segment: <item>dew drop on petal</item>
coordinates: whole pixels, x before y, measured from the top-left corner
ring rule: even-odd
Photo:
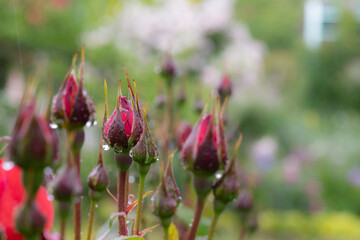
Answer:
[[[4,161],[2,164],[2,168],[6,171],[10,171],[14,166],[14,163],[10,161]]]
[[[51,129],[57,129],[58,127],[59,126],[55,123],[50,123],[49,125]]]

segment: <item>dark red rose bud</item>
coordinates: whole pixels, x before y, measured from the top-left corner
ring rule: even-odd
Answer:
[[[180,122],[176,129],[176,142],[178,149],[180,149],[181,150],[183,145],[185,142],[187,138],[190,134],[192,130],[192,128],[190,124],[186,121],[181,121],[183,122]]]
[[[100,140],[100,147],[99,152],[98,159],[97,163],[88,176],[87,181],[89,188],[93,191],[97,192],[101,192],[105,191],[109,183],[109,179],[106,170],[104,166],[102,150],[102,145]],[[94,194],[90,194],[90,197],[94,196],[94,197],[99,195],[92,193]],[[98,200],[97,197],[96,199],[92,199],[94,200]]]
[[[228,75],[224,75],[218,87],[217,86],[217,91],[219,95],[222,104],[223,101],[224,102],[225,99],[231,95],[232,91],[232,84]]]
[[[236,205],[237,209],[241,212],[248,212],[252,209],[253,205],[253,199],[252,195],[250,191],[246,189],[242,189],[240,193],[238,198],[236,201]]]
[[[105,141],[109,145],[117,152],[129,152],[132,147],[139,141],[143,129],[142,127],[141,112],[136,101],[133,100],[138,98],[133,91],[129,82],[129,87],[132,97],[133,101],[129,101],[126,97],[119,96],[116,108],[115,109],[109,118],[107,118],[107,105],[106,107],[103,128],[103,136]],[[105,80],[105,88],[107,88],[106,84]],[[104,94],[107,95],[107,92]]]
[[[36,169],[41,170],[52,163],[53,160],[56,155],[57,144],[51,129],[48,123],[42,116],[38,116],[35,112],[35,103],[33,102],[28,106],[23,108],[21,107],[10,144],[8,149],[10,157],[17,165],[24,169]]]
[[[45,216],[41,213],[35,202],[29,202],[24,205],[17,211],[16,216],[16,228],[18,232],[22,234],[27,238],[36,237],[36,236],[40,237],[41,232],[42,232],[46,222],[46,220]]]
[[[73,63],[60,88],[57,95],[53,99],[53,104],[51,109],[52,113],[52,119],[55,123],[61,127],[64,127],[70,130],[82,128],[86,125],[93,125],[95,120],[94,116],[95,112],[94,105],[92,101],[88,96],[83,84],[84,51],[85,51],[83,46],[81,64],[79,73],[80,79],[79,84],[77,81],[76,73],[74,69],[75,61],[76,63],[77,53],[75,54],[73,59]]]
[[[208,114],[199,121],[195,126],[188,137],[183,146],[181,156],[182,161],[186,168],[191,171],[197,176],[212,176],[219,169],[220,163],[218,158],[217,147],[218,149],[215,128],[212,115]]]
[[[164,77],[166,80],[168,86],[171,86],[177,73],[177,71],[175,63],[172,59],[170,55],[171,54],[166,54],[164,58],[164,60],[161,66],[161,73]]]
[[[154,214],[160,218],[162,226],[166,228],[170,226],[172,216],[175,214],[181,200],[180,191],[177,186],[173,173],[171,162],[172,157],[170,155],[170,159],[165,173],[160,184],[157,189],[152,199],[154,203]]]
[[[80,187],[78,183],[78,179],[75,168],[70,166],[66,166],[65,168],[59,170],[59,172],[54,182],[53,188],[53,192],[55,199],[61,202],[70,202],[72,199],[72,197],[81,191]]]
[[[150,167],[150,165],[158,160],[158,155],[157,148],[151,135],[148,125],[146,117],[146,108],[143,115],[143,127],[144,131],[141,135],[140,139],[137,143],[132,149],[130,153],[134,161],[138,163],[139,167],[138,168],[140,174],[142,175],[146,175]]]

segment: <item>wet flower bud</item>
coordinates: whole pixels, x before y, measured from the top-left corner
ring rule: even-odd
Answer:
[[[177,73],[176,65],[169,54],[166,54],[163,62],[161,66],[161,73],[166,80],[168,86],[171,86]]]
[[[180,122],[176,129],[176,142],[178,149],[182,149],[182,147],[185,142],[187,138],[190,134],[192,129],[191,125],[186,121],[181,121],[183,122]]]
[[[35,114],[35,102],[33,101],[25,107],[20,107],[20,109],[13,133],[12,139],[9,146],[8,150],[11,160],[15,162],[19,166],[24,169],[29,169],[29,168],[41,170],[52,163],[53,160],[56,155],[57,143],[47,121],[42,116]]]
[[[224,75],[218,87],[217,86],[217,91],[220,98],[221,103],[224,102],[225,98],[230,96],[232,92],[232,84],[228,75]]]
[[[65,168],[59,170],[59,172],[54,182],[53,188],[53,192],[55,199],[61,202],[70,202],[73,196],[80,192],[81,192],[81,185],[79,185],[78,180],[78,179],[75,168],[74,168],[70,166],[66,166]]]
[[[104,166],[102,151],[102,145],[100,140],[100,145],[98,159],[97,163],[88,176],[87,181],[89,187],[91,191],[90,194],[90,198],[94,200],[98,200],[99,194],[96,194],[96,192],[100,193],[106,190],[107,186],[108,186],[109,182],[108,176]]]
[[[177,208],[181,201],[180,191],[177,186],[173,173],[171,161],[172,161],[172,156],[170,156],[169,162],[164,175],[161,182],[153,196],[154,206],[154,214],[160,218],[163,227],[167,227],[170,225],[172,216],[176,213]]]
[[[113,148],[115,152],[129,152],[132,147],[139,141],[141,134],[143,130],[142,126],[141,113],[138,104],[135,100],[137,97],[133,91],[129,81],[128,84],[131,93],[133,101],[128,101],[127,97],[119,96],[117,104],[115,109],[109,118],[107,118],[107,110],[106,110],[104,119],[103,130],[103,135],[105,142]],[[107,91],[105,94],[107,95]]]
[[[199,121],[195,126],[186,140],[183,146],[181,154],[181,158],[184,165],[187,169],[191,171],[197,176],[212,176],[219,169],[220,163],[218,158],[217,147],[218,149],[215,128],[212,115],[208,114]]]
[[[31,203],[27,203],[21,207],[18,211],[16,215],[16,227],[17,231],[24,235],[26,237],[33,237],[37,235],[40,236],[41,232],[42,232],[46,222],[46,218],[45,217],[40,211],[37,206],[35,202],[29,202]]]
[[[136,145],[135,145],[131,151],[131,155],[134,161],[138,163],[139,167],[139,173],[142,175],[146,175],[148,171],[151,164],[157,161],[158,157],[157,147],[156,146],[150,132],[147,121],[146,116],[146,111],[145,109],[143,116],[143,127],[144,131],[141,135],[140,139]]]
[[[237,209],[241,212],[247,212],[251,210],[253,206],[253,199],[252,195],[250,191],[246,189],[242,189],[240,193],[238,198],[236,201],[236,205]]]
[[[53,99],[53,104],[51,109],[52,113],[52,119],[55,123],[61,127],[64,127],[68,129],[76,129],[83,128],[87,124],[92,125],[96,119],[94,117],[95,113],[95,109],[92,100],[88,97],[87,92],[83,85],[84,50],[84,46],[82,52],[82,57],[79,75],[80,79],[79,84],[77,81],[77,75],[74,69],[74,65],[76,61],[77,54],[76,53],[73,59],[73,64],[70,69],[63,82],[57,94]]]

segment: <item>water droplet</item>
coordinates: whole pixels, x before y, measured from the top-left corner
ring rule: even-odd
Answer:
[[[89,128],[93,125],[92,121],[87,121],[86,123],[86,127]]]
[[[97,204],[95,204],[95,208],[98,208],[100,206]]]
[[[103,141],[103,145],[101,146],[103,146],[103,150],[106,151],[108,151],[110,148],[110,146],[104,142]]]
[[[118,149],[114,148],[114,151],[117,153],[121,153],[122,151],[122,149]]]
[[[98,122],[95,120],[93,122],[93,126],[96,126]]]
[[[220,173],[216,173],[215,177],[218,179],[220,179],[222,176],[222,174]]]
[[[57,129],[58,127],[59,126],[55,123],[50,123],[49,125],[51,129]]]
[[[132,150],[130,150],[129,155],[132,159],[133,156],[133,154]]]
[[[47,197],[47,198],[49,201],[53,201],[54,200],[54,196],[52,194],[48,194]]]
[[[135,177],[133,176],[129,176],[129,183],[134,183],[135,181]]]
[[[126,221],[126,224],[129,224],[130,222],[131,221]]]
[[[158,157],[157,156],[156,161],[159,161],[161,159]]]
[[[10,171],[14,166],[14,163],[10,161],[4,161],[2,164],[2,168],[6,171]]]
[[[178,198],[178,201],[182,201],[182,197],[180,195]]]

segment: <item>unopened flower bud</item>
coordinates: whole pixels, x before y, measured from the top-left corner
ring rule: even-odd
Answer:
[[[108,175],[104,166],[102,151],[102,145],[100,140],[100,145],[98,159],[97,163],[90,173],[89,174],[87,178],[87,182],[90,189],[90,193],[89,194],[91,199],[97,201],[100,194],[95,194],[97,193],[101,193],[106,190],[107,187],[109,183]]]
[[[75,168],[74,168],[70,166],[66,166],[65,168],[61,169],[57,175],[56,179],[54,180],[53,191],[53,192],[55,199],[61,202],[70,202],[73,196],[77,194],[80,190],[79,188],[78,179]]]
[[[16,215],[16,227],[17,231],[24,235],[26,237],[33,237],[37,235],[40,237],[41,232],[42,232],[46,222],[46,218],[45,217],[40,211],[35,202],[31,202],[29,203],[25,203],[18,211]]]
[[[10,157],[17,165],[24,169],[29,169],[29,168],[41,170],[52,163],[55,155],[56,147],[56,142],[53,133],[46,120],[42,116],[35,114],[35,103],[33,100],[27,107],[21,107],[15,126],[11,142],[8,149]]]
[[[161,74],[163,75],[166,80],[168,86],[171,86],[177,73],[176,65],[169,54],[166,54],[163,62],[161,66]]]
[[[156,146],[152,137],[147,123],[146,114],[146,109],[144,112],[143,127],[144,131],[141,135],[140,139],[136,145],[135,145],[131,151],[131,155],[134,161],[138,163],[139,167],[138,167],[140,175],[146,175],[148,171],[151,164],[157,161],[158,157],[157,147]]]
[[[169,162],[161,182],[153,196],[154,204],[154,214],[160,218],[163,227],[167,227],[170,225],[172,216],[176,213],[177,208],[181,201],[180,191],[176,183],[173,173],[172,166],[171,161],[172,163],[172,155],[170,155]]]
[[[238,198],[236,201],[236,205],[237,209],[241,212],[248,212],[252,209],[253,205],[253,199],[252,195],[250,191],[246,189],[242,189],[240,193]]]
[[[224,102],[225,98],[230,96],[232,92],[232,84],[228,75],[224,75],[218,87],[217,86],[217,91],[219,95],[221,103]]]
[[[79,73],[78,74],[80,78],[79,84],[77,81],[77,75],[74,69],[74,65],[76,60],[77,54],[75,54],[73,59],[73,63],[60,88],[57,95],[53,98],[52,113],[52,119],[55,123],[61,127],[67,128],[68,130],[79,129],[83,128],[87,124],[93,125],[95,118],[95,109],[92,100],[88,97],[87,92],[83,85],[84,52],[85,50],[83,46],[81,64]]]

